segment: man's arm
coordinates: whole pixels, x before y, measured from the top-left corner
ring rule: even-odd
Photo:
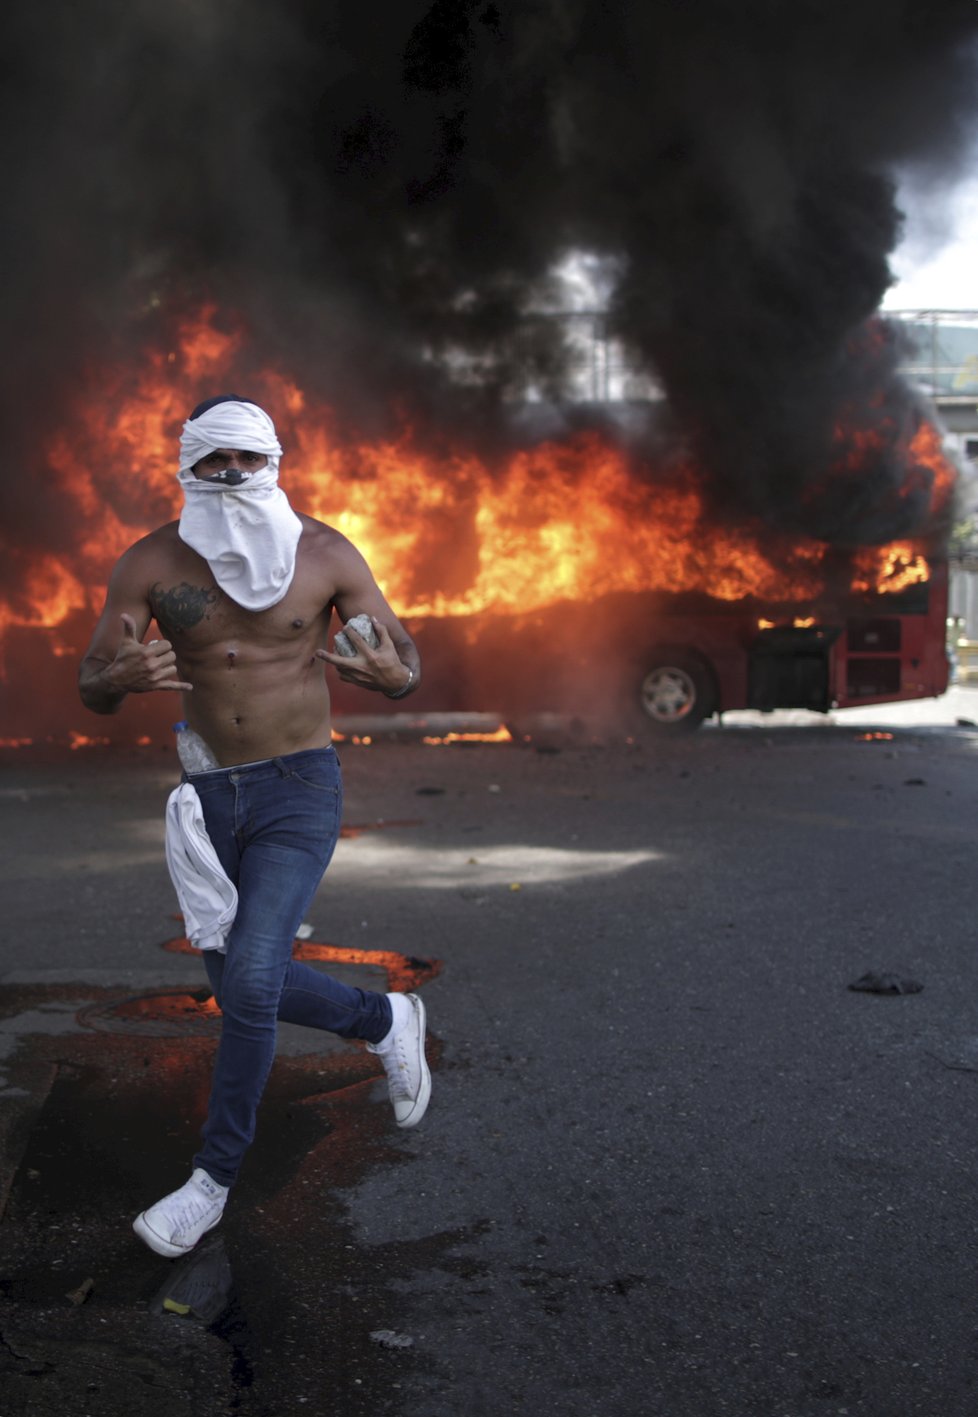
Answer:
[[[336,551],[337,578],[333,603],[344,625],[357,614],[367,614],[374,625],[380,643],[374,650],[354,629],[346,632],[357,653],[354,657],[344,657],[323,649],[317,650],[317,656],[335,667],[343,681],[390,696],[405,697],[416,690],[420,682],[421,665],[418,650],[388,604],[361,554],[343,537]]]
[[[139,568],[138,547],[126,552],[112,573],[103,610],[79,670],[79,693],[84,706],[99,714],[112,714],[118,711],[128,694],[164,690],[189,691],[193,686],[176,678],[176,657],[168,640],[154,640],[144,646],[141,641],[153,615]]]

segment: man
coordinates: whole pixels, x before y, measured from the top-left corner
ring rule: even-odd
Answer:
[[[331,741],[330,700],[322,661],[333,664],[344,681],[397,699],[416,689],[421,671],[417,650],[383,597],[364,559],[341,534],[309,517],[295,515],[277,481],[281,448],[269,415],[248,399],[227,394],[198,405],[183,428],[178,476],[186,495],[182,516],[141,539],[124,554],[112,573],[104,609],[79,672],[82,703],[97,713],[115,713],[130,693],[181,693],[189,726],[207,743],[216,768],[189,776],[173,798],[192,806],[203,849],[233,903],[201,952],[223,1020],[203,1141],[189,1182],[136,1217],[134,1230],[155,1252],[173,1257],[187,1253],[218,1222],[255,1128],[255,1114],[273,1060],[277,1018],[364,1040],[384,1064],[398,1126],[416,1126],[427,1107],[431,1081],[424,1054],[425,1013],[417,996],[356,990],[291,958],[295,935],[331,857],[338,833],[342,796],[339,767]],[[377,646],[348,629],[354,657],[342,657],[323,648],[334,607],[343,621],[364,613],[372,620]],[[169,834],[174,822],[168,809],[168,854],[187,859]],[[161,637],[141,643],[153,618]]]

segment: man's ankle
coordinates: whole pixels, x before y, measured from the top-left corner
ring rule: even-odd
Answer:
[[[391,1026],[387,1033],[379,1042],[371,1045],[372,1050],[382,1053],[389,1049],[398,1033],[409,1021],[413,1012],[412,1006],[409,1000],[403,993],[393,992],[387,994],[392,1016]]]

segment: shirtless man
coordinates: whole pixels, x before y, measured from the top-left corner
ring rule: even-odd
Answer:
[[[338,834],[342,797],[339,767],[331,742],[330,699],[322,661],[335,665],[342,680],[396,699],[416,689],[421,671],[417,649],[387,604],[362,556],[338,531],[293,511],[277,482],[280,446],[268,415],[251,401],[228,394],[199,405],[183,428],[179,476],[187,499],[182,517],[142,538],[123,555],[112,573],[104,609],[79,672],[82,703],[96,713],[115,713],[130,693],[182,693],[186,720],[208,745],[219,767],[187,778],[193,802],[224,876],[237,889],[237,908],[221,942],[201,952],[223,1020],[203,1141],[189,1182],[136,1217],[134,1230],[157,1254],[182,1256],[217,1224],[255,1128],[255,1114],[273,1060],[277,1018],[364,1040],[384,1064],[397,1125],[416,1126],[428,1105],[430,1078],[424,1055],[425,1014],[417,996],[356,990],[291,958],[295,935],[331,857]],[[349,629],[356,656],[340,657],[324,648],[333,608],[344,623],[361,612],[371,617],[378,641],[376,648]],[[142,643],[152,619],[160,636]]]

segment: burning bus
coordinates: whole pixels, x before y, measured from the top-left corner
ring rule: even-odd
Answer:
[[[690,732],[712,715],[739,709],[801,708],[814,711],[935,696],[948,687],[946,647],[947,567],[942,558],[927,559],[909,544],[859,554],[847,568],[852,578],[845,590],[813,589],[800,601],[746,596],[728,601],[702,592],[622,591],[582,604],[563,602],[518,615],[425,621],[410,625],[423,653],[426,676],[422,702],[431,708],[476,711],[492,707],[522,736],[520,728],[540,712],[559,711],[605,730],[666,735]]]
[[[275,414],[287,452],[281,477],[294,505],[342,531],[363,551],[393,607],[419,643],[424,679],[410,712],[482,711],[516,724],[533,711],[552,710],[618,730],[687,731],[712,714],[740,708],[829,707],[937,695],[946,687],[945,627],[947,578],[940,537],[956,476],[932,424],[920,420],[902,451],[915,491],[919,536],[854,548],[778,529],[755,518],[718,515],[691,460],[650,468],[611,435],[594,428],[528,443],[490,459],[454,445],[431,452],[410,430],[397,439],[357,440],[341,433],[334,412],[277,371],[256,371],[249,388]],[[174,349],[148,353],[141,366],[103,380],[103,398],[80,409],[73,427],[51,438],[46,450],[61,517],[75,518],[71,534],[29,560],[2,612],[7,693],[0,737],[9,741],[89,741],[74,700],[74,675],[114,561],[143,532],[179,513],[174,444],[187,410],[201,392],[238,380],[239,335],[218,330],[207,312],[181,326]],[[176,704],[157,694],[98,726],[114,742],[168,743]],[[368,700],[334,680],[336,710],[360,714],[399,706]]]

